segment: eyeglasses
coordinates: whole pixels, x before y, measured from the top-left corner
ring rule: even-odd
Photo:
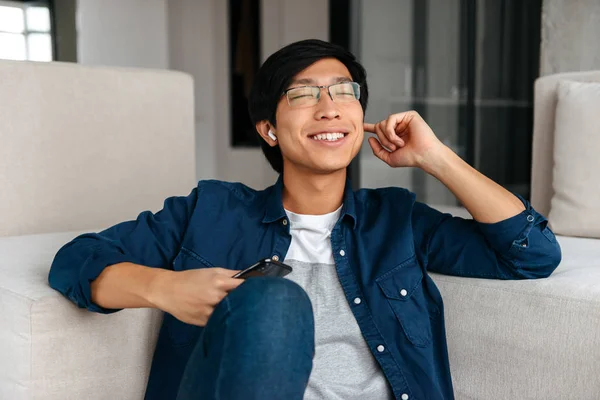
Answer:
[[[291,88],[284,91],[283,95],[286,95],[288,103],[291,107],[300,107],[316,105],[319,101],[321,96],[321,89],[327,89],[329,95],[332,101],[339,103],[347,103],[356,101],[360,99],[360,85],[355,82],[343,82],[325,86],[306,86]]]

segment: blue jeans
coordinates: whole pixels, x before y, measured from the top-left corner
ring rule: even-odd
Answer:
[[[298,284],[283,278],[256,277],[248,279],[225,297],[216,307],[194,349],[186,366],[178,392],[177,400],[201,399],[236,400],[302,399],[311,372],[314,353],[314,320],[311,303],[305,291]]]

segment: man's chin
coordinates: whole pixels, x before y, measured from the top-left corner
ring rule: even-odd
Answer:
[[[333,175],[343,173],[345,173],[347,168],[350,164],[350,161],[345,161],[347,162],[332,159],[328,160],[324,160],[310,160],[314,162],[294,163],[295,167],[287,168],[290,169],[297,169],[301,174],[328,175]],[[286,168],[284,166],[284,171]]]
[[[321,175],[330,175],[339,174],[345,172],[348,166],[349,165],[329,165],[327,166],[321,166],[317,167],[314,169],[314,173]]]

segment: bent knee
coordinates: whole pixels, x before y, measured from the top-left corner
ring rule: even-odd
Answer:
[[[258,308],[264,311],[267,310],[274,312],[280,309],[285,312],[312,313],[312,305],[308,295],[300,285],[288,279],[276,277],[254,277],[248,279],[232,292],[230,294],[230,300],[240,299],[238,306],[253,308]]]

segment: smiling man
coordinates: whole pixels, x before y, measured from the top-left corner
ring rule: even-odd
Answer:
[[[238,183],[202,180],[189,196],[168,198],[159,213],[142,212],[135,221],[124,222],[99,233],[82,234],[59,250],[49,275],[49,284],[80,306],[96,312],[109,313],[123,308],[152,307],[165,311],[145,398],[150,399],[453,399],[453,390],[446,344],[442,296],[426,272],[494,279],[535,279],[549,276],[561,260],[560,249],[544,218],[522,200],[473,169],[439,141],[421,117],[412,111],[395,114],[375,124],[363,122],[368,96],[366,73],[351,53],[329,43],[310,39],[289,45],[270,56],[258,72],[248,103],[267,160],[280,175],[275,185],[259,192]],[[473,221],[441,213],[415,200],[413,193],[401,188],[352,191],[345,170],[359,151],[366,131],[374,154],[391,167],[419,167],[445,184],[471,213]],[[234,279],[234,273],[265,257],[283,261],[294,269],[286,278]]]

